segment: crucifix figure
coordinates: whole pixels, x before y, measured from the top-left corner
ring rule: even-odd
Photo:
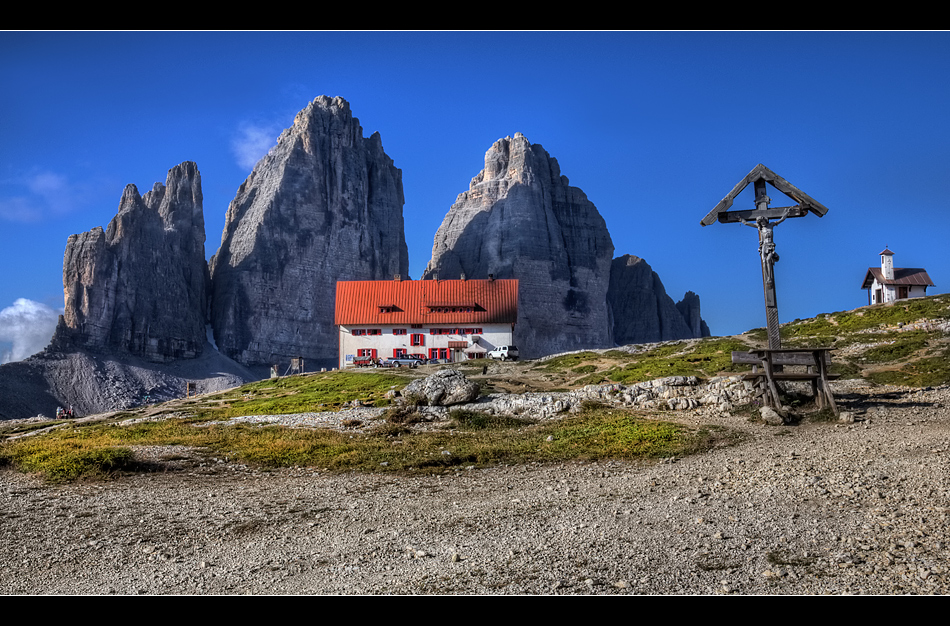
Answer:
[[[754,223],[739,216],[736,217],[740,223],[757,229],[759,234],[759,245],[758,249],[762,265],[767,304],[770,299],[774,307],[774,264],[779,261],[779,256],[775,251],[773,228],[784,221],[789,215],[790,207],[786,207],[778,221],[770,222],[768,217],[759,214]]]
[[[827,212],[826,208],[793,185],[759,163],[701,222],[702,227],[717,221],[721,223],[739,223],[757,229],[759,237],[759,253],[762,271],[769,349],[777,350],[781,348],[774,268],[780,257],[776,252],[773,228],[790,217],[802,217],[811,212],[821,217]],[[729,210],[733,202],[742,190],[751,182],[755,186],[754,209]],[[770,198],[765,194],[767,182],[797,203],[796,206],[769,208]]]

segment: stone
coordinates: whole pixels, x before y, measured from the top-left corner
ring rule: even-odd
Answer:
[[[519,280],[518,319],[513,338],[524,359],[575,349],[613,347],[613,342],[606,300],[614,247],[603,218],[581,189],[571,186],[557,163],[539,144],[532,144],[520,133],[497,140],[485,155],[484,168],[470,183],[469,190],[459,195],[445,217],[434,239],[432,257],[423,276],[428,279],[490,278]]]
[[[768,425],[784,425],[784,420],[781,415],[772,408],[767,406],[760,407],[760,416]]]
[[[196,163],[185,162],[169,170],[165,185],[158,183],[142,197],[131,183],[124,190],[117,213],[104,232],[101,227],[68,237],[64,260],[63,274],[65,309],[48,350],[66,352],[83,349],[103,353],[129,353],[157,362],[200,356],[206,341],[206,317],[209,279],[204,250],[205,237],[200,176]]]
[[[649,343],[709,336],[709,329],[700,316],[699,296],[689,291],[679,303],[675,303],[667,294],[661,280],[646,261],[633,255],[624,255],[613,260],[611,267],[609,287],[607,298],[613,322],[613,338],[618,345]]]
[[[448,406],[472,402],[478,398],[479,392],[478,384],[469,380],[458,370],[450,369],[443,369],[425,378],[413,380],[403,390],[403,397],[410,399],[420,399],[430,406]]]
[[[228,209],[220,248],[210,263],[213,286],[211,316],[216,344],[223,353],[246,365],[269,365],[302,356],[308,365],[333,367],[338,359],[338,332],[334,322],[336,281],[392,279],[394,275],[408,276],[408,251],[405,240],[403,214],[404,197],[401,173],[384,151],[379,133],[365,139],[359,122],[344,99],[320,96],[298,113],[292,126],[282,133],[268,155],[261,159],[238,191]]]

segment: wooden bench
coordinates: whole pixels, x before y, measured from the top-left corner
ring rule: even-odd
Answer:
[[[745,375],[744,379],[764,382],[766,386],[766,397],[773,408],[780,408],[781,404],[776,381],[782,380],[793,381],[811,381],[812,391],[818,408],[830,407],[836,416],[838,411],[828,382],[839,377],[829,374],[831,348],[808,348],[804,349],[759,349],[746,352],[732,351],[732,362],[736,364],[751,364],[754,371]],[[806,368],[806,372],[786,372],[784,366],[801,366]]]

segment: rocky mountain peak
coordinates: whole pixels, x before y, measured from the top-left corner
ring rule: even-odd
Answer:
[[[667,294],[660,278],[646,261],[633,255],[624,255],[613,260],[610,277],[608,300],[613,320],[614,339],[618,345],[655,342],[709,336],[709,329],[700,317],[699,297],[690,290],[679,303],[675,303]]]
[[[338,335],[333,320],[336,281],[341,280],[373,280],[408,274],[408,257],[402,212],[404,201],[401,172],[383,150],[379,134],[364,139],[362,129],[344,98],[320,96],[295,116],[294,124],[280,135],[276,146],[257,164],[229,206],[220,248],[211,263],[213,281],[212,320],[216,342],[222,352],[244,364],[267,365],[298,357],[330,365],[337,361]]]
[[[539,144],[532,144],[520,133],[497,140],[485,154],[484,169],[471,180],[469,190],[459,195],[436,234],[425,277],[445,279],[467,278],[517,278],[519,282],[519,318],[514,337],[526,358],[583,347],[603,347],[612,345],[606,302],[613,245],[602,216],[579,188],[571,187],[558,164]]]
[[[169,170],[165,185],[158,183],[144,196],[140,196],[135,185],[125,186],[116,215],[105,231],[100,227],[68,237],[63,268],[65,310],[51,344],[53,350],[83,349],[134,354],[155,361],[194,357],[201,353],[205,342],[205,313],[207,309],[208,273],[204,255],[205,239],[200,176],[195,163],[187,162]]]

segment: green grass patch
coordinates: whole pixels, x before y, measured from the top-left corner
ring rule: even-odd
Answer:
[[[858,359],[862,362],[875,363],[881,363],[904,360],[911,356],[928,345],[928,333],[921,331],[912,331],[894,334],[898,336],[890,342],[863,351]]]
[[[783,344],[792,342],[797,339],[803,339],[812,340],[817,339],[827,342],[833,342],[835,337],[841,332],[836,324],[831,323],[831,315],[823,315],[816,318],[809,320],[787,324],[781,327],[780,332]]]
[[[851,360],[833,360],[829,370],[830,374],[839,376],[842,379],[852,379],[861,378],[862,368],[856,364]]]
[[[634,355],[635,360],[621,368],[617,368],[608,372],[609,379],[614,382],[629,384],[669,376],[691,376],[708,377],[724,372],[746,371],[747,367],[732,364],[731,352],[748,350],[750,346],[741,340],[729,338],[725,339],[717,338],[700,341],[689,347],[682,343],[661,346],[654,350]]]
[[[906,324],[925,319],[941,319],[950,318],[950,296],[944,295],[907,299],[891,304],[870,306],[852,311],[838,312],[820,315],[812,319],[784,325],[781,330],[783,340],[805,339],[818,340],[829,344],[842,335],[877,328],[883,325],[894,326],[902,323]]]
[[[552,372],[566,372],[571,370],[576,367],[586,365],[589,361],[601,359],[602,355],[594,352],[587,351],[578,353],[565,355],[553,358],[546,361],[539,365],[537,368]],[[620,351],[611,351],[615,353]]]
[[[610,350],[601,354],[588,351],[556,357],[539,366],[540,370],[567,375],[583,375],[572,382],[573,387],[616,382],[627,384],[668,376],[681,375],[708,377],[724,372],[744,371],[744,367],[732,365],[731,352],[735,350],[747,350],[751,347],[742,340],[729,338],[707,338],[694,342],[666,342],[644,352],[630,353],[618,350]]]
[[[754,341],[766,342],[768,339],[768,333],[766,328],[758,328],[750,330],[746,333],[748,337]]]
[[[18,440],[0,446],[0,465],[10,465],[24,472],[41,474],[52,482],[68,481],[82,478],[101,478],[120,470],[132,468],[132,453],[128,448],[110,445],[102,445],[100,441],[79,437],[66,437],[47,435]]]
[[[575,380],[572,386],[578,388],[590,385],[597,385],[609,383],[612,379],[612,373],[618,370],[620,368],[613,368],[609,370],[593,373]]]
[[[486,466],[501,463],[560,462],[578,459],[642,459],[685,455],[701,451],[723,440],[723,432],[695,429],[649,418],[646,414],[592,406],[577,416],[538,424],[529,419],[454,411],[450,428],[437,431],[411,431],[405,423],[384,422],[369,434],[345,433],[322,429],[291,429],[279,426],[223,425],[204,425],[198,420],[175,419],[124,426],[113,424],[62,429],[27,439],[0,443],[0,462],[24,471],[40,473],[52,481],[104,477],[117,471],[134,469],[130,445],[184,445],[204,449],[217,455],[263,467],[311,466],[339,471],[392,472],[438,472],[460,466]]]
[[[191,408],[199,416],[215,419],[263,414],[284,414],[301,412],[339,410],[344,404],[358,400],[373,406],[387,406],[390,401],[383,396],[391,389],[402,389],[411,379],[395,374],[372,372],[350,372],[337,371],[274,379],[267,379],[242,386],[222,394],[212,396]]]
[[[489,414],[484,412],[461,410],[453,410],[449,415],[454,428],[475,431],[489,429],[519,428],[529,426],[535,423],[534,420],[514,416]]]
[[[880,371],[869,373],[865,378],[879,384],[902,385],[916,387],[924,387],[950,384],[950,350],[946,349],[937,356],[919,359],[903,364],[897,369]]]

